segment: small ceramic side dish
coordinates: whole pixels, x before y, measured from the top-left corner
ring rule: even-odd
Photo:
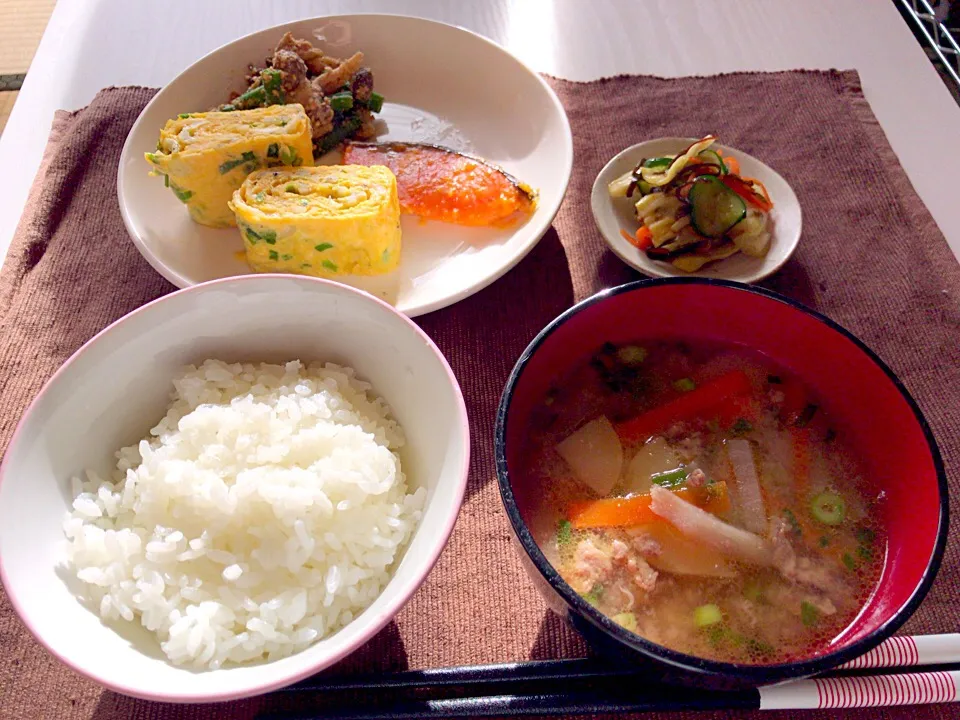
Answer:
[[[801,211],[797,197],[787,182],[775,171],[759,160],[739,150],[713,143],[708,151],[721,162],[720,157],[735,158],[741,176],[755,180],[763,186],[773,204],[767,214],[767,228],[770,234],[769,244],[762,257],[751,257],[742,252],[736,252],[731,257],[711,262],[696,270],[688,271],[675,266],[668,258],[655,258],[632,241],[641,225],[635,206],[641,195],[635,192],[631,197],[613,197],[609,189],[611,183],[629,173],[645,160],[677,155],[698,141],[691,138],[661,138],[643,142],[626,149],[610,160],[597,176],[591,192],[591,207],[597,226],[609,246],[620,259],[643,274],[654,277],[685,277],[696,276],[750,283],[756,282],[779,270],[797,248],[801,231]],[[710,182],[701,184],[702,189],[713,183],[722,188],[715,178],[707,178]]]

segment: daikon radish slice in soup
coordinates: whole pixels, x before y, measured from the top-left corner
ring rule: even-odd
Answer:
[[[784,662],[821,653],[850,625],[877,581],[886,547],[877,503],[842,433],[802,381],[760,355],[741,349],[702,343],[661,342],[618,346],[607,344],[549,391],[535,417],[524,465],[544,489],[538,543],[566,582],[590,603],[630,631],[669,648],[700,657],[740,663],[764,664]]]

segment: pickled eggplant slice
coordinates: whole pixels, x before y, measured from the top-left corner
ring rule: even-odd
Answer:
[[[691,208],[691,223],[696,231],[707,237],[719,237],[731,229],[746,216],[747,211],[746,204],[740,196],[729,188],[714,175],[699,176],[690,191],[688,198]]]

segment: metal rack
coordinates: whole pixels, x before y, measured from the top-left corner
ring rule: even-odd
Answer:
[[[960,104],[960,46],[953,32],[942,22],[928,0],[896,0],[901,12],[934,64],[956,100]],[[948,0],[943,0],[945,5]]]

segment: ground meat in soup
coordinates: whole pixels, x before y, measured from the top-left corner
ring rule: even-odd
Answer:
[[[616,345],[609,342],[548,391],[533,419],[526,466],[541,489],[537,511],[538,542],[566,582],[588,602],[630,631],[678,651],[706,658],[756,664],[783,662],[827,651],[854,618],[877,581],[885,549],[881,500],[828,412],[802,381],[758,354],[734,348],[687,342],[657,342]],[[565,442],[589,430],[589,443]],[[592,452],[593,458],[577,458],[577,452]],[[608,459],[595,457],[596,453],[616,453]]]

